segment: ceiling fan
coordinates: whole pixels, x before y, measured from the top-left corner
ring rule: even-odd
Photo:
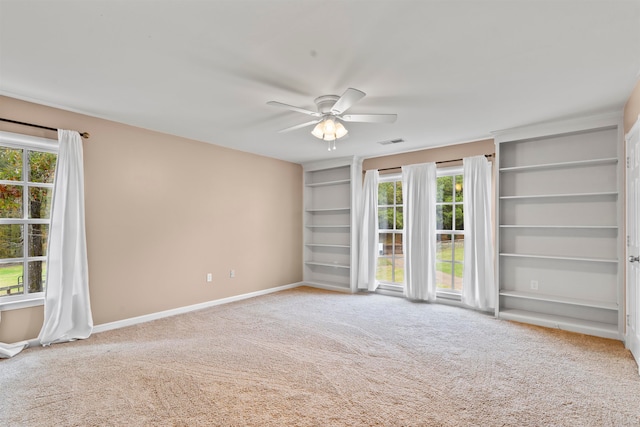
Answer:
[[[343,114],[352,106],[366,95],[364,92],[353,88],[348,88],[341,96],[333,95],[326,95],[318,97],[314,101],[317,107],[317,111],[313,111],[275,101],[270,101],[266,103],[269,105],[284,108],[314,117],[314,119],[304,123],[280,130],[280,133],[287,132],[313,125],[316,125],[311,133],[318,138],[327,141],[329,151],[336,149],[335,141],[348,133],[342,122],[388,123],[394,123],[397,118],[397,114]]]

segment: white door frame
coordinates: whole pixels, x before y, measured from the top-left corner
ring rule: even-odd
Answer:
[[[640,259],[635,257],[640,257],[640,114],[638,119],[626,136],[626,154],[627,158],[625,203],[626,209],[627,258],[625,263],[626,281],[625,297],[626,303],[626,322],[625,345],[632,353],[640,369]]]

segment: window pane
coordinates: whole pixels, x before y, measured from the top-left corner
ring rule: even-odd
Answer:
[[[394,196],[394,182],[385,182],[379,183],[378,196],[378,205],[388,205],[393,204]]]
[[[403,201],[402,185],[402,181],[396,181],[396,190],[395,201],[397,205],[402,205]]]
[[[462,235],[455,235],[454,238],[454,260],[456,261],[463,262],[464,260],[464,236]]]
[[[448,234],[437,234],[436,255],[436,260],[452,260],[452,236]]]
[[[386,255],[391,256],[393,252],[393,233],[379,233],[378,255]]]
[[[8,264],[0,264],[0,296],[19,294],[24,293],[23,280],[23,263],[10,263]]]
[[[443,176],[437,178],[437,185],[436,202],[451,202],[453,198],[453,176]]]
[[[55,167],[56,165],[56,154],[43,152],[30,151],[28,152],[29,162],[29,182],[48,183],[53,183]]]
[[[29,218],[49,218],[51,206],[51,200],[52,190],[51,188],[35,187],[29,187]]]
[[[393,229],[394,220],[393,216],[394,212],[394,208],[378,208],[378,228],[385,230]]]
[[[47,255],[46,254],[48,234],[48,229],[49,225],[45,224],[29,224],[29,257],[43,256]]]
[[[393,278],[393,272],[392,257],[378,257],[377,261],[376,276],[376,280],[386,282],[392,282]]]
[[[394,276],[393,280],[397,283],[404,283],[404,266],[405,260],[403,252],[403,246],[402,242],[403,236],[402,234],[395,234],[395,241],[394,272]]]
[[[396,207],[395,230],[402,230],[403,228],[403,208],[401,207]]]
[[[44,291],[45,287],[46,269],[46,261],[32,261],[28,263],[28,273],[29,286],[28,292],[31,293],[40,292]]]
[[[452,209],[452,205],[441,205],[436,207],[436,230],[452,230],[452,216],[453,214]]]
[[[456,175],[455,178],[455,201],[458,202],[462,202],[463,200],[463,176],[461,175]]]
[[[464,230],[464,219],[463,204],[458,204],[456,205],[455,206],[455,229],[458,230]]]
[[[17,224],[2,224],[0,227],[0,259],[15,258],[23,257],[23,225]]]
[[[22,149],[13,149],[4,147],[0,147],[0,180],[22,180],[22,169],[23,165],[22,160]]]
[[[15,185],[0,185],[0,218],[22,218],[23,214],[22,204],[23,196],[23,186]]]
[[[456,261],[453,265],[454,272],[453,277],[453,290],[460,292],[462,291],[463,271],[463,264]]]
[[[378,252],[379,256],[377,262],[376,279],[380,281],[389,282],[393,282],[393,260],[392,256],[393,252],[393,233],[379,233],[379,245]]]
[[[452,287],[452,263],[448,262],[436,262],[436,284],[437,288],[442,289],[446,289],[450,290]]]
[[[403,234],[397,233],[398,234],[394,234],[394,254],[397,256],[402,256],[403,254]]]

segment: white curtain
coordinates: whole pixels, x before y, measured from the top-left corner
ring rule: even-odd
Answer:
[[[463,200],[465,233],[463,286],[462,293],[462,302],[467,305],[482,310],[490,310],[495,308],[496,293],[493,263],[493,249],[491,211],[491,163],[483,156],[476,156],[463,159]]]
[[[435,265],[436,241],[435,235],[436,225],[436,163],[402,166],[403,193],[404,237],[403,245],[405,260],[405,296],[410,299],[428,301],[436,301]]]
[[[42,345],[88,338],[92,332],[93,324],[89,298],[87,254],[86,247],[84,202],[84,184],[82,142],[79,133],[75,131],[58,130],[58,138],[60,143],[54,183],[47,261],[44,323],[38,338]]]
[[[357,288],[373,291],[377,288],[376,273],[379,235],[378,234],[378,192],[379,172],[376,170],[368,170],[365,174],[364,184],[362,196],[362,200],[360,224],[361,226],[359,238],[359,254],[358,271]]]

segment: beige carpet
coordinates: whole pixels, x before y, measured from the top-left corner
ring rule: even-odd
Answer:
[[[350,295],[300,288],[91,336],[85,341],[27,350],[15,358],[0,362],[0,426],[451,426],[640,426],[640,379],[635,361],[620,342],[507,322],[469,310],[434,304],[413,303],[403,299],[376,295]]]

